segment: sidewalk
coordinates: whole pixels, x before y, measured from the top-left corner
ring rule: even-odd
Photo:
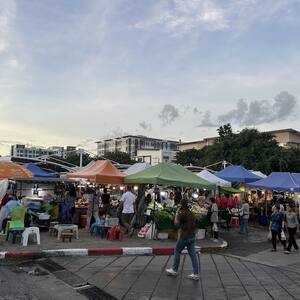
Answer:
[[[41,232],[41,244],[39,245],[30,243],[27,247],[23,247],[20,243],[12,244],[12,241],[5,242],[5,236],[1,236],[0,245],[0,258],[11,257],[18,258],[18,256],[37,257],[45,256],[45,252],[47,252],[47,257],[51,256],[70,255],[90,256],[91,255],[112,255],[123,255],[130,254],[131,249],[137,249],[134,254],[172,254],[176,240],[146,240],[142,238],[134,237],[130,238],[125,236],[122,241],[110,241],[99,237],[91,236],[87,230],[81,229],[79,232],[79,239],[72,238],[72,242],[67,241],[63,242],[55,237],[49,236],[48,232]],[[196,245],[201,248],[201,252],[210,251],[217,251],[227,247],[227,243],[220,238],[218,242],[214,242],[208,238],[201,240],[197,240]],[[140,248],[144,249],[145,253]],[[7,255],[8,252],[12,255]]]

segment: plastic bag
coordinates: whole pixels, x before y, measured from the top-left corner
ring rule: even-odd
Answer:
[[[155,227],[155,223],[152,223],[148,230],[147,231],[145,235],[145,239],[153,239],[155,235],[156,228]]]
[[[211,231],[218,232],[218,228],[217,223],[213,223],[212,229],[213,230]]]
[[[272,240],[272,235],[271,231],[269,231],[267,236],[267,240],[270,241]]]
[[[281,234],[281,240],[284,241],[286,240],[286,237],[284,232],[282,229]]]

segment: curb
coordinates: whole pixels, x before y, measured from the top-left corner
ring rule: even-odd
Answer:
[[[174,247],[120,247],[118,248],[93,248],[89,249],[85,248],[48,250],[34,251],[6,251],[0,252],[0,260],[19,259],[33,259],[53,257],[76,256],[137,256],[160,255],[174,255]],[[221,250],[227,247],[228,243],[224,240],[221,245],[213,247],[197,247],[197,251],[205,252]]]

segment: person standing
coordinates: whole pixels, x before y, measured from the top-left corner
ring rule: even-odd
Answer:
[[[217,226],[218,220],[218,207],[216,203],[215,198],[211,197],[210,200],[212,204],[211,209],[211,215],[210,220],[212,224],[212,227],[213,239],[216,243],[218,240],[218,224]]]
[[[105,214],[110,214],[110,194],[108,192],[107,188],[104,188],[103,193],[101,196],[101,201],[103,206],[103,210]]]
[[[84,191],[83,197],[88,203],[87,215],[86,228],[87,229],[89,229],[91,224],[92,223],[93,223],[99,219],[99,196],[97,196],[95,192],[92,188],[88,187],[85,192]]]
[[[127,192],[125,192],[122,196],[120,200],[123,205],[122,212],[122,222],[125,227],[126,227],[127,231],[131,236],[133,232],[131,225],[131,221],[135,211],[135,206],[134,206],[136,198],[135,194],[130,190],[132,190],[131,186],[127,186]]]
[[[196,253],[195,248],[195,241],[196,221],[193,213],[189,210],[188,205],[188,199],[181,199],[181,206],[179,210],[176,214],[174,223],[179,227],[179,238],[176,244],[172,268],[166,269],[167,275],[174,276],[178,275],[178,270],[180,263],[180,257],[181,253],[186,246],[192,263],[193,273],[188,276],[188,279],[199,280],[199,264]]]
[[[277,251],[276,247],[276,243],[277,235],[284,248],[285,251],[286,247],[286,241],[281,239],[281,234],[284,228],[284,215],[280,210],[280,205],[278,204],[272,207],[273,212],[271,217],[271,221],[269,229],[270,229],[272,235],[272,239],[273,249],[270,250],[273,252]]]
[[[286,225],[289,235],[289,241],[288,246],[285,252],[283,253],[288,254],[290,254],[292,246],[294,246],[295,250],[299,250],[299,248],[296,242],[295,237],[296,232],[299,225],[299,223],[297,215],[293,210],[294,207],[290,204],[288,204],[287,209],[287,211],[285,215],[285,219]]]
[[[181,188],[177,187],[175,191],[174,199],[175,205],[178,205],[182,199],[182,197]]]
[[[245,199],[243,204],[241,208],[241,214],[240,225],[240,229],[239,233],[244,234],[245,232],[247,236],[248,234],[248,225],[250,209],[248,201],[248,199]]]

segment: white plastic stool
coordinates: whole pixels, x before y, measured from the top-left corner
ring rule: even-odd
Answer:
[[[34,234],[35,239],[33,240],[37,241],[37,244],[40,245],[40,235],[39,228],[37,227],[27,227],[29,228],[25,228],[24,232],[22,234],[22,240],[23,246],[27,246],[28,242],[29,235]]]

